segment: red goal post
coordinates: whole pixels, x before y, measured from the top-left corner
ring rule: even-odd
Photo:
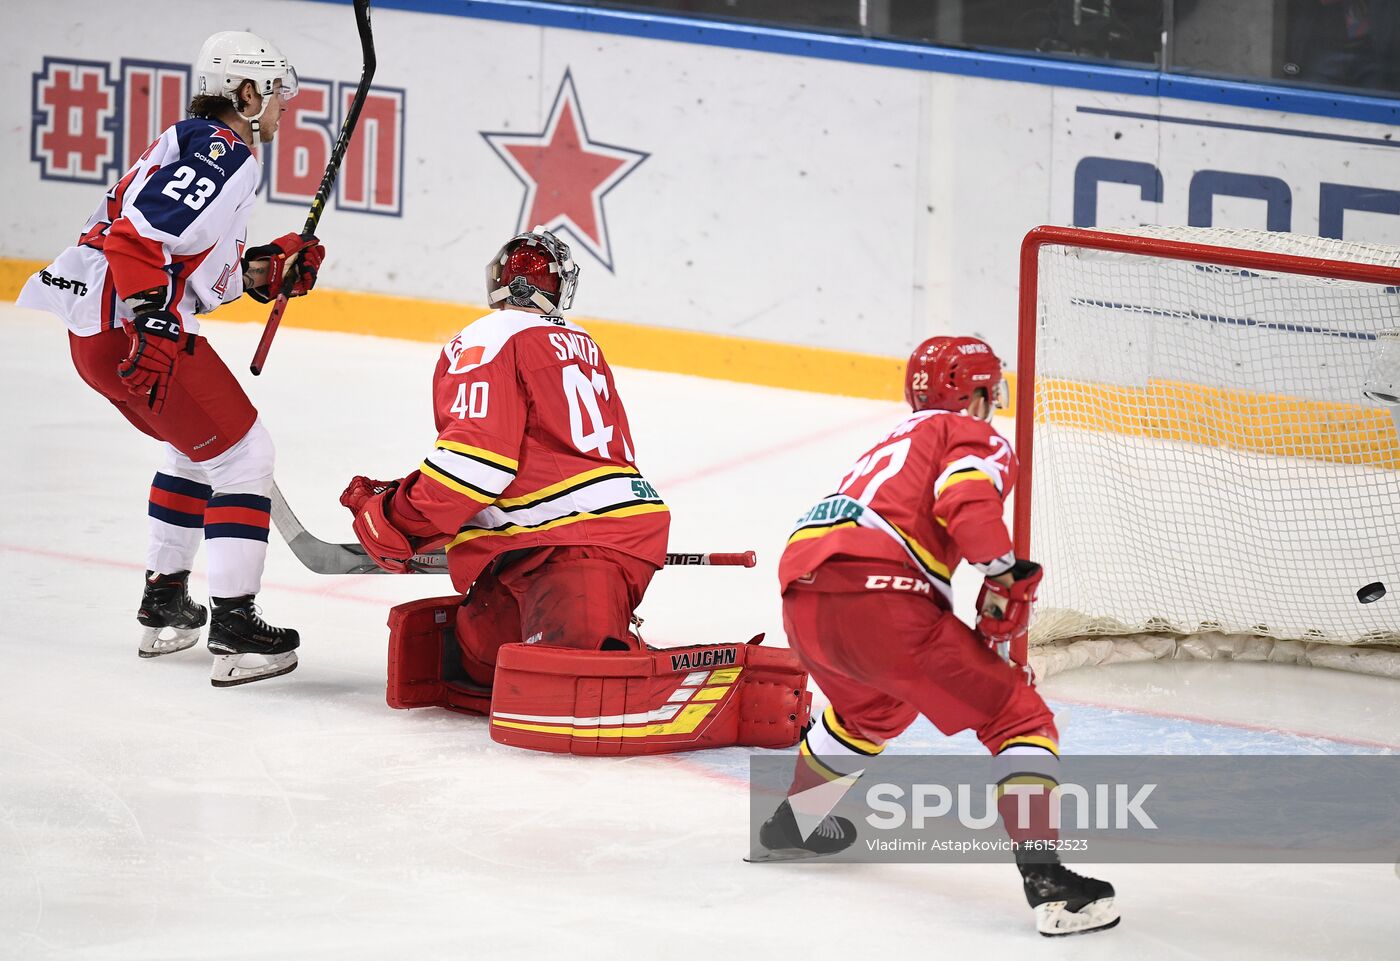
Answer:
[[[1186,655],[1295,661],[1400,675],[1400,418],[1362,398],[1360,390],[1383,345],[1400,327],[1400,249],[1286,234],[1202,228],[1147,228],[1126,232],[1043,226],[1028,232],[1021,247],[1016,429],[1020,471],[1013,513],[1016,554],[1045,562],[1047,573],[1029,643],[1042,675],[1082,663]],[[1354,594],[1377,573],[1397,575],[1389,597],[1363,608]],[[1317,552],[1314,566],[1270,562],[1292,546]],[[1313,537],[1331,524],[1340,532]],[[1115,576],[1125,597],[1114,597]]]

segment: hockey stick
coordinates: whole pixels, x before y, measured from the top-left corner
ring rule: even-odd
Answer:
[[[356,126],[377,65],[370,22],[370,0],[354,0],[353,6],[362,48],[362,74],[338,138],[335,143],[321,183],[313,200],[301,234],[306,237],[314,234],[325,205],[335,184],[342,161]],[[277,298],[272,308],[250,366],[252,375],[260,375],[296,280],[296,272],[288,269]]]
[[[289,507],[278,486],[274,484],[271,494],[271,520],[296,557],[307,568],[318,574],[364,574],[387,573],[377,566],[360,544],[341,544],[323,541],[307,531]],[[425,554],[415,555],[409,566],[412,573],[447,573],[447,562],[444,550]]]
[[[289,507],[279,488],[275,484],[271,493],[271,515],[273,523],[296,557],[307,568],[318,574],[371,574],[388,573],[376,565],[359,543],[336,543],[323,541],[307,531]],[[751,568],[756,565],[756,554],[752,551],[733,553],[667,553],[666,566],[739,566]],[[446,551],[437,550],[413,555],[408,572],[416,574],[448,574]]]

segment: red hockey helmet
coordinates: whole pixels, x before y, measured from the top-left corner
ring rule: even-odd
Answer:
[[[519,309],[555,317],[571,306],[578,275],[578,267],[574,264],[568,245],[540,226],[532,231],[519,234],[506,243],[486,268],[486,281],[489,305],[493,307],[502,304]]]
[[[927,339],[919,345],[911,355],[906,369],[905,398],[914,411],[937,409],[956,411],[966,410],[978,389],[983,389],[995,409],[1006,408],[1007,394],[1000,361],[987,343],[977,338],[940,336]]]

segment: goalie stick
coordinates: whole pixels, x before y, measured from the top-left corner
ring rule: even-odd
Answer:
[[[324,541],[307,531],[289,507],[279,488],[274,484],[271,494],[271,517],[274,525],[299,561],[310,570],[319,574],[375,574],[388,573],[376,565],[359,543],[336,543]],[[751,568],[756,565],[756,554],[752,551],[732,553],[666,553],[666,566],[739,566]],[[408,566],[410,574],[448,574],[446,551],[436,550],[414,555]]]
[[[370,0],[354,0],[353,6],[362,49],[362,74],[339,135],[334,145],[320,185],[313,200],[301,234],[305,237],[315,233],[325,205],[335,184],[341,164],[356,126],[377,65],[370,20]],[[277,298],[271,310],[250,366],[252,375],[260,375],[296,279],[296,271],[288,270]]]

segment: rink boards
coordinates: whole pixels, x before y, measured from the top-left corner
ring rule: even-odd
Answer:
[[[595,321],[617,363],[864,396],[895,397],[887,377],[916,341],[938,332],[984,335],[1007,360],[1014,356],[1016,247],[1028,227],[1041,223],[1117,226],[1145,222],[1259,226],[1400,244],[1393,102],[1201,81],[1152,73],[817,36],[791,40],[758,29],[637,27],[636,16],[605,12],[569,18],[550,5],[419,1],[376,4],[379,69],[364,122],[321,228],[330,250],[321,284],[345,294],[288,312],[288,324],[436,340],[481,305],[482,266],[508,234],[543,220],[566,235],[583,269],[576,312]],[[163,31],[75,0],[55,0],[23,25],[27,43],[0,55],[0,70],[23,95],[0,107],[0,122],[29,134],[28,153],[6,162],[12,198],[0,215],[0,281],[70,244],[100,195],[161,125],[179,116],[189,92],[188,62],[208,28],[173,0],[152,0]],[[273,149],[249,236],[278,236],[300,222],[360,67],[350,8],[340,3],[251,1],[247,19],[268,25],[305,80]]]

